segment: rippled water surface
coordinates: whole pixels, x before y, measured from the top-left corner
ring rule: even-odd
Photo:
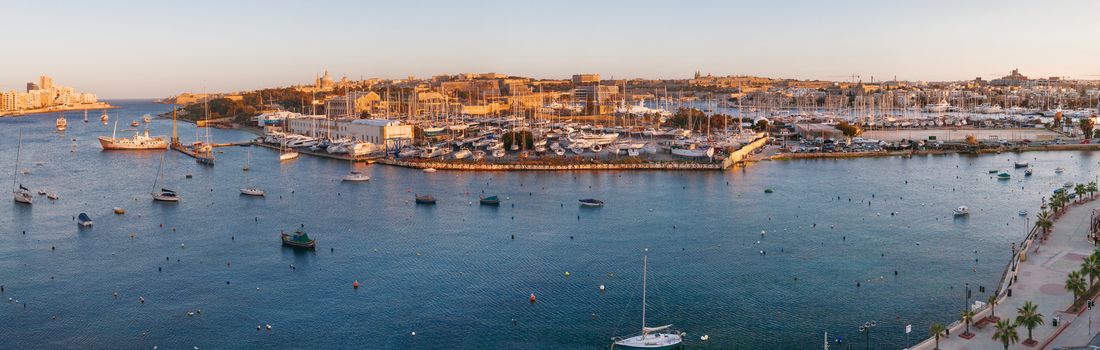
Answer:
[[[1012,242],[1024,236],[1025,220],[1016,211],[1027,208],[1034,216],[1041,197],[1066,181],[1093,181],[1099,156],[1077,152],[764,162],[727,172],[423,172],[379,165],[359,166],[373,178],[369,183],[340,183],[349,163],[306,156],[280,165],[274,150],[252,148],[252,172],[241,172],[249,148],[221,147],[216,167],[203,167],[177,152],[102,152],[94,137],[112,132],[92,112],[90,124],[81,122],[82,113],[69,112],[69,130],[60,136],[53,128],[56,114],[0,119],[0,165],[10,186],[18,134],[23,131],[22,183],[35,190],[45,188],[63,197],[55,202],[38,195],[32,208],[0,200],[0,284],[4,285],[0,327],[6,343],[29,348],[274,348],[607,348],[610,337],[638,332],[641,314],[641,270],[643,250],[649,248],[649,325],[671,323],[688,334],[687,348],[819,348],[823,332],[863,344],[856,327],[870,319],[879,322],[870,339],[881,348],[905,347],[904,324],[914,324],[914,343],[931,322],[952,322],[964,305],[963,284],[990,286],[998,281]],[[302,225],[319,241],[317,252],[297,252],[279,246],[278,234]],[[168,108],[145,101],[115,101],[125,108],[110,113],[121,124]],[[153,203],[149,196],[162,154],[165,158],[163,186],[180,191],[180,204]],[[253,138],[243,131],[211,129],[211,138],[220,143]],[[266,199],[239,196],[246,178],[268,192]],[[478,194],[499,194],[504,202],[499,208],[477,206]],[[1011,168],[1014,160],[1029,160],[1037,170],[1033,178]],[[579,209],[578,198],[599,198],[608,203],[603,209]],[[94,228],[79,229],[72,218],[85,211],[96,221]],[[432,193],[439,205],[413,205],[413,193]],[[969,219],[953,219],[951,209],[962,204],[973,208]],[[153,134],[170,134],[171,120],[153,120]],[[197,137],[191,124],[179,124],[184,143]],[[1011,181],[991,179],[992,168],[1011,172]],[[111,207],[125,207],[126,215],[112,215]]]

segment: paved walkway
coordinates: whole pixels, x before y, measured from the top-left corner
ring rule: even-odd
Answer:
[[[1015,319],[1016,309],[1029,300],[1037,305],[1037,309],[1044,317],[1045,324],[1033,329],[1033,338],[1039,343],[1031,347],[1022,344],[1027,337],[1027,329],[1021,326],[1016,328],[1021,342],[1011,345],[1008,349],[1051,349],[1057,346],[1077,346],[1087,344],[1100,328],[1100,315],[1092,315],[1100,312],[1100,307],[1080,315],[1064,312],[1074,300],[1072,294],[1064,289],[1064,282],[1068,273],[1079,268],[1081,261],[1093,251],[1094,247],[1087,239],[1091,209],[1097,207],[1097,202],[1072,206],[1056,221],[1048,239],[1040,244],[1033,245],[1028,249],[1025,261],[1019,263],[1016,273],[1017,279],[1011,286],[1012,297],[1002,294],[1001,302],[995,306],[996,315],[1002,318]],[[940,350],[1002,350],[1004,345],[991,339],[996,327],[992,324],[987,324],[980,328],[971,325],[971,332],[976,335],[970,340],[959,337],[964,331],[965,325],[958,323],[950,328],[950,336],[940,338]],[[934,343],[930,338],[911,349],[932,350]],[[926,335],[929,325],[913,325],[915,334]],[[989,315],[991,311],[987,308],[974,317],[976,322]],[[1061,317],[1060,327],[1054,327],[1051,320],[1055,317]],[[1095,318],[1090,330],[1088,319],[1090,316]],[[1010,271],[1009,278],[1014,275]]]

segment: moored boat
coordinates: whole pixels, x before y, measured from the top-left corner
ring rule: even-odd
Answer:
[[[430,204],[434,205],[436,202],[436,200],[432,195],[428,194],[426,195],[415,195],[415,202],[418,204]]]
[[[1027,168],[1029,165],[1029,163],[1025,161],[1023,162],[1015,162],[1014,165],[1015,168]]]
[[[78,224],[82,227],[91,227],[94,223],[90,217],[85,213],[80,213],[77,220]]]
[[[579,202],[580,206],[585,207],[602,207],[604,204],[604,202],[600,200],[596,199],[580,199]]]
[[[316,240],[309,237],[307,233],[299,229],[294,232],[293,234],[281,233],[281,240],[283,245],[294,248],[311,249],[315,249]]]
[[[243,195],[256,196],[265,196],[265,192],[261,189],[256,187],[246,187],[248,188],[244,188],[240,189],[240,193]]]
[[[960,206],[955,209],[954,210],[953,212],[955,216],[964,216],[969,214],[970,212],[968,207],[966,206]]]
[[[1011,178],[1011,175],[1006,172],[1003,172],[997,175],[998,179],[1003,180],[1007,180]]]
[[[495,195],[491,195],[493,196],[481,196],[479,199],[480,204],[483,205],[489,205],[493,206],[501,204],[500,203],[499,197]]]
[[[677,331],[671,330],[672,324],[656,327],[646,327],[646,307],[647,257],[643,255],[643,277],[641,333],[639,335],[627,337],[618,337],[612,338],[612,349],[636,349],[659,350],[676,349],[681,347],[683,338],[685,333]]]
[[[113,213],[119,215],[125,214],[126,211],[123,208],[119,207],[114,207],[113,209]]]

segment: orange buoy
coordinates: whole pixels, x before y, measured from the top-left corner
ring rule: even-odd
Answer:
[[[536,301],[536,297],[534,293],[530,294],[529,299],[531,303],[535,303]]]
[[[359,283],[356,279],[353,283],[353,287],[354,289],[358,289],[359,287]]]

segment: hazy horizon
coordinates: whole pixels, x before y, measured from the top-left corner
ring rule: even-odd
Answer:
[[[611,1],[592,3],[569,1],[546,3],[496,1],[416,3],[325,1],[310,4],[284,1],[244,1],[224,3],[203,0],[187,2],[122,1],[105,4],[65,1],[46,3],[17,2],[5,6],[6,17],[0,27],[12,35],[4,42],[12,49],[0,69],[0,90],[20,89],[43,74],[53,76],[55,83],[94,93],[105,99],[162,97],[182,92],[224,92],[309,83],[326,69],[336,79],[425,77],[464,72],[493,72],[539,78],[566,78],[575,73],[598,73],[605,78],[689,78],[694,71],[719,75],[750,75],[784,78],[847,81],[853,73],[861,79],[947,81],[1000,77],[1016,67],[1030,77],[1064,76],[1079,79],[1100,79],[1095,57],[1100,57],[1100,28],[1092,24],[1100,13],[1100,1],[1030,2],[1026,1],[889,3],[854,1],[837,4],[811,1],[789,1],[780,3]]]

